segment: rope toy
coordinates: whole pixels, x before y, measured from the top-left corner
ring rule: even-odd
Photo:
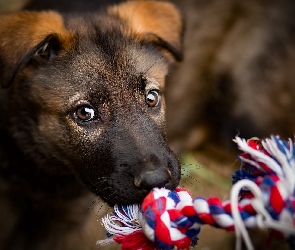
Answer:
[[[181,188],[174,190],[154,188],[146,197],[141,205],[115,206],[113,213],[107,215],[102,219],[102,223],[108,232],[109,239],[97,241],[98,246],[105,245],[115,241],[122,245],[123,250],[132,250],[187,249],[197,244],[198,236],[202,225],[206,224],[229,231],[235,231],[236,237],[236,249],[241,249],[242,238],[248,250],[254,249],[247,230],[256,227],[270,229],[273,237],[284,237],[289,243],[291,248],[295,248],[295,153],[294,144],[291,139],[287,141],[281,140],[277,135],[261,141],[257,138],[253,138],[247,141],[236,136],[235,141],[242,152],[238,157],[242,165],[232,176],[233,185],[230,195],[230,200],[222,202],[218,197],[212,197],[208,199],[201,197],[192,198],[189,192]]]

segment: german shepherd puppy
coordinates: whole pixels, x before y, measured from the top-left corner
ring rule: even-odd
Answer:
[[[177,186],[180,178],[180,170],[178,160],[166,144],[164,124],[165,107],[163,95],[164,82],[171,63],[181,57],[182,24],[180,14],[172,4],[158,1],[132,1],[110,7],[98,13],[81,15],[62,15],[56,12],[22,12],[0,16],[0,81],[1,85],[0,100],[0,219],[1,223],[0,250],[21,249],[68,249],[66,234],[74,230],[81,231],[87,215],[86,210],[89,205],[89,196],[90,190],[111,205],[140,203],[146,194],[154,187],[164,187],[172,189]]]

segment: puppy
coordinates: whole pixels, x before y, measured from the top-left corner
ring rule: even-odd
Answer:
[[[89,230],[82,227],[87,219],[86,209],[89,204],[89,193],[93,192],[111,205],[140,203],[146,194],[154,187],[164,187],[172,189],[177,186],[180,178],[180,170],[177,158],[167,146],[164,132],[165,105],[163,95],[165,78],[172,62],[181,58],[182,24],[180,14],[172,4],[158,1],[133,1],[107,8],[102,12],[82,15],[74,14],[62,15],[56,12],[22,12],[0,16],[0,81],[2,88],[0,94],[0,136],[0,218],[1,224],[0,249],[72,249],[66,244],[69,240],[66,235],[74,231]]]

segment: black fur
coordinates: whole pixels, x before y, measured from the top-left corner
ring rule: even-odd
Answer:
[[[163,100],[158,106],[152,107],[147,104],[146,97],[150,89],[158,89],[162,94],[162,88],[158,82],[163,80],[167,71],[168,61],[157,45],[130,37],[123,32],[124,24],[120,20],[103,14],[97,15],[75,16],[65,15],[64,21],[66,29],[74,36],[72,45],[69,51],[65,51],[61,41],[56,41],[56,36],[48,36],[38,45],[31,50],[18,65],[9,88],[1,90],[0,155],[1,164],[0,171],[0,202],[5,205],[0,210],[0,220],[4,219],[6,210],[15,209],[9,219],[12,224],[0,240],[0,249],[61,249],[58,239],[68,230],[61,226],[59,237],[55,236],[54,230],[58,223],[78,225],[82,221],[70,219],[68,207],[76,201],[88,195],[89,190],[99,196],[111,205],[140,203],[146,194],[154,187],[166,187],[172,189],[178,185],[180,174],[178,159],[167,146],[164,131],[164,105]],[[92,120],[84,121],[79,118],[78,110],[85,108],[93,108],[95,113]],[[153,73],[157,69],[164,72],[160,79],[156,79]]]

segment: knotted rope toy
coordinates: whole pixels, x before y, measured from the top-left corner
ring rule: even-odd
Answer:
[[[110,237],[105,240],[98,241],[97,245],[105,245],[114,241],[122,244],[122,249],[131,250],[187,249],[195,245],[202,225],[206,224],[229,231],[235,231],[236,237],[236,249],[241,249],[241,241],[244,240],[247,249],[254,249],[247,230],[256,227],[271,229],[272,236],[282,236],[286,238],[292,248],[294,248],[295,236],[295,146],[291,139],[287,141],[281,140],[277,135],[263,141],[253,138],[247,141],[238,137],[235,140],[242,153],[238,157],[242,165],[232,176],[233,185],[230,195],[230,200],[222,201],[217,197],[212,197],[208,199],[201,197],[192,198],[186,190],[179,188],[173,190],[154,188],[146,197],[141,205],[121,206],[115,206],[113,212],[102,219],[102,223],[108,232]]]

